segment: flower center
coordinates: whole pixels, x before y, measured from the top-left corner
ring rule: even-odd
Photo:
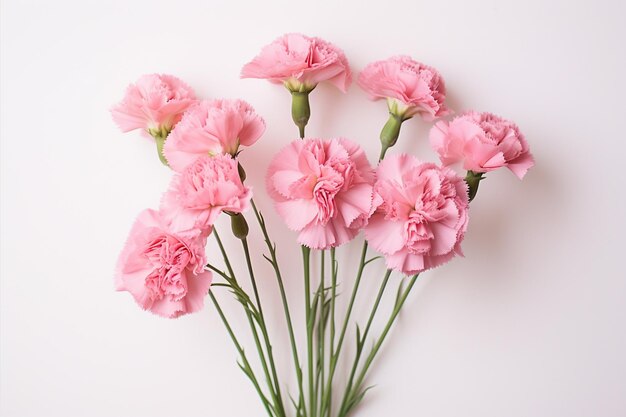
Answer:
[[[406,246],[410,253],[417,254],[428,253],[432,245],[430,241],[434,236],[428,225],[425,221],[425,218],[423,214],[417,211],[410,212],[409,219],[405,222],[404,231],[404,237],[406,244]]]
[[[313,197],[318,207],[317,222],[324,224],[335,215],[336,206],[335,199],[336,194],[340,191],[344,183],[343,176],[333,170],[322,177],[319,177],[313,191]]]
[[[182,273],[184,269],[191,259],[191,255],[187,247],[177,239],[170,236],[165,235],[155,239],[151,242],[144,253],[152,265],[154,269],[145,279],[145,285],[149,292],[149,296],[153,301],[160,300],[167,296],[172,300],[177,301],[183,298],[187,292],[187,284]]]

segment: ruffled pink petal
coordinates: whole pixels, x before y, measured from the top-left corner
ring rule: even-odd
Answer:
[[[405,250],[401,250],[393,254],[385,256],[385,259],[387,267],[394,270],[399,271],[406,275],[413,275],[425,270],[425,261],[424,256],[410,253]]]
[[[184,300],[185,302],[185,309],[186,313],[191,313],[199,311],[204,307],[204,300],[212,283],[213,274],[209,271],[204,271],[196,275],[189,276],[187,279],[188,290],[187,295]]]
[[[374,213],[370,218],[368,224],[365,229],[365,235],[367,240],[372,247],[384,254],[391,254],[400,250],[404,247],[405,243],[403,236],[403,222],[397,221],[389,221],[385,219],[383,214],[379,213]]]
[[[246,115],[243,127],[240,132],[239,135],[240,144],[244,146],[250,146],[254,144],[264,133],[266,128],[265,121],[261,118],[255,114],[251,115]]]
[[[523,154],[507,165],[507,166],[520,180],[523,179],[529,169],[533,167],[535,163],[532,155],[528,152]]]
[[[288,200],[276,202],[276,207],[277,211],[281,216],[285,222],[288,228],[295,231],[299,231],[303,229],[312,222],[317,215],[317,208],[315,204],[312,200],[302,199],[297,200]]]
[[[350,227],[354,220],[366,213],[370,213],[372,202],[372,185],[366,183],[356,185],[343,193],[337,199],[337,206],[345,222],[345,227]]]

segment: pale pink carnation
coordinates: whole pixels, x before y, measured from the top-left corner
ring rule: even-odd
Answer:
[[[169,136],[164,146],[164,154],[171,168],[178,172],[183,170],[200,156],[205,155],[216,155],[225,153],[236,154],[240,145],[249,146],[255,143],[265,131],[265,122],[255,111],[253,107],[245,101],[237,99],[233,100],[219,99],[221,100],[202,101],[187,112]]]
[[[436,69],[418,62],[407,56],[396,56],[386,60],[373,62],[366,66],[358,76],[358,84],[369,95],[372,100],[387,99],[390,112],[406,119],[419,114],[426,120],[432,120],[450,113],[444,102],[446,93],[444,80]]]
[[[408,275],[412,275],[445,263],[456,255],[462,255],[460,246],[467,228],[468,218],[468,196],[466,183],[450,169],[430,163],[421,163],[417,158],[407,155],[394,155],[382,160],[378,168],[375,189],[376,199],[378,206],[365,229],[365,234],[369,244],[384,255],[388,267]]]
[[[133,226],[125,246],[120,255],[116,269],[115,284],[117,291],[129,291],[141,308],[164,317],[173,318],[200,310],[203,306],[204,298],[207,294],[212,281],[212,274],[204,270],[206,238],[198,231],[189,231],[182,234],[173,229],[168,219],[158,212],[148,209],[141,213]]]
[[[311,91],[319,82],[328,81],[345,93],[351,82],[351,72],[346,58],[343,52],[334,45],[319,38],[305,36],[301,34],[294,33],[284,35],[262,49],[260,54],[242,68],[241,78],[253,78],[266,79],[274,83],[283,83],[292,91]]]
[[[122,131],[126,132],[137,129],[143,129],[152,134],[157,132],[167,134],[181,118],[183,113],[191,106],[196,103],[196,97],[194,92],[189,86],[179,79],[173,76],[164,74],[151,74],[140,77],[135,84],[129,85],[121,102],[111,108],[112,118]]]
[[[473,111],[469,111],[455,118],[450,122],[440,121],[430,130],[430,143],[439,156],[443,164],[450,165],[463,160],[464,169],[480,173],[488,172],[505,166],[521,179],[534,164],[534,160],[530,152],[529,147],[523,135],[515,124],[491,113],[480,113]]]
[[[161,210],[171,216],[173,226],[180,230],[199,229],[205,232],[210,232],[213,224],[220,213],[224,211],[235,213],[240,213],[248,209],[252,195],[251,189],[243,184],[238,173],[238,162],[228,154],[211,157],[207,155],[200,156],[181,173],[175,174],[171,182],[169,190],[165,193],[162,201]]]
[[[294,141],[281,150],[270,163],[267,179],[267,186],[270,196],[274,199],[276,208],[290,229],[299,232],[298,242],[314,249],[324,249],[341,245],[353,239],[361,228],[366,224],[372,210],[372,196],[374,173],[362,149],[357,145],[346,139],[341,138],[328,140],[316,139],[307,139]]]

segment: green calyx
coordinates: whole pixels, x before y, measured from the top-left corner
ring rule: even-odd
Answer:
[[[310,116],[310,110],[309,95],[310,91],[306,92],[292,91],[292,118],[295,124],[298,126],[300,138],[304,138],[304,134],[305,128],[309,120]]]
[[[476,172],[468,170],[466,175],[465,180],[468,186],[468,194],[470,203],[474,199],[477,194],[478,189],[480,181],[484,180],[484,173]]]
[[[171,130],[164,127],[157,128],[159,129],[153,128],[149,128],[148,132],[155,140],[158,155],[160,160],[165,166],[169,166],[168,162],[163,153],[163,148],[166,140]]]
[[[380,138],[382,146],[381,159],[387,149],[395,145],[398,139],[400,132],[401,125],[404,120],[403,118],[399,116],[389,112],[389,117],[380,134]]]

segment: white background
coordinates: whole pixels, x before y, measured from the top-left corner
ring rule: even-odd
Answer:
[[[290,121],[288,92],[261,80],[239,80],[238,71],[261,47],[284,32],[298,31],[330,40],[344,49],[356,73],[371,61],[404,52],[439,69],[446,78],[451,108],[492,111],[516,121],[526,135],[538,163],[522,183],[507,171],[490,174],[472,207],[470,229],[464,244],[466,257],[423,275],[368,382],[376,385],[357,414],[361,417],[389,415],[450,416],[626,416],[626,275],[624,271],[625,96],[624,3],[620,1],[418,1],[340,2],[94,1],[14,1],[2,1],[1,204],[1,279],[0,414],[4,416],[260,416],[264,413],[249,383],[235,365],[236,354],[211,304],[200,313],[177,320],[164,320],[138,309],[129,294],[113,292],[112,277],[115,261],[137,212],[156,205],[172,174],[158,162],[153,145],[137,133],[121,134],[112,122],[107,108],[121,99],[126,85],[144,73],[169,72],[189,82],[201,97],[241,97],[250,101],[267,121],[267,133],[243,158],[260,207],[267,215],[278,248],[301,337],[301,287],[299,251],[264,194],[263,177],[270,157],[297,133]],[[324,85],[313,93],[309,135],[350,137],[362,143],[373,161],[378,152],[378,134],[386,118],[385,104],[370,102],[355,85],[346,96]],[[261,256],[263,245],[253,226],[252,246],[282,373],[293,389],[293,372],[274,280]],[[405,123],[399,143],[391,152],[405,151],[433,160],[426,138],[429,125],[417,119]],[[368,270],[358,312],[361,322],[384,269],[380,263]],[[352,281],[360,241],[339,250],[346,294]],[[223,301],[239,333],[245,333],[245,321],[233,303]],[[241,248],[229,239],[229,249],[241,267]],[[207,248],[210,260],[219,263],[213,242]]]

